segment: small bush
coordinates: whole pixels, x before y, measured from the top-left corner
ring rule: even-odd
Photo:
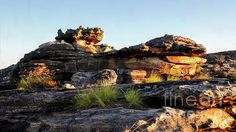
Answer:
[[[169,75],[167,75],[167,81],[177,81],[181,80],[181,78],[177,76]]]
[[[48,70],[46,66],[40,66],[36,68],[28,73],[28,74],[21,76],[21,79],[18,84],[17,88],[21,90],[36,88],[53,87],[57,87],[57,82],[53,81],[52,76],[52,74],[49,69]]]
[[[127,91],[126,91],[125,95],[124,95],[126,100],[131,107],[136,107],[140,106],[142,101],[141,102],[140,96],[137,90],[132,89]]]
[[[161,75],[157,74],[152,74],[147,78],[146,78],[145,82],[148,83],[156,82],[160,82],[165,81]]]
[[[90,90],[87,92],[80,95],[79,94],[77,98],[76,96],[75,103],[76,107],[83,108],[88,108],[94,105],[100,106],[100,107],[104,108],[109,107],[109,105],[117,99],[118,91],[110,86],[101,86],[103,87],[94,90]]]

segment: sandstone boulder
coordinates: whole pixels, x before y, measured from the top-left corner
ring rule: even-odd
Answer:
[[[73,44],[77,44],[85,48],[90,52],[93,53],[97,53],[96,48],[92,45],[96,44],[102,40],[103,36],[103,31],[99,28],[86,28],[86,29],[81,26],[80,27],[74,30],[75,29],[68,29],[64,34],[60,28],[58,31],[58,36],[54,38],[57,40],[64,40],[66,42]]]
[[[163,37],[156,38],[146,42],[146,45],[149,46],[150,50],[151,51],[156,54],[160,54],[173,55],[179,55],[196,56],[200,56],[205,54],[206,50],[203,45],[199,44],[198,44],[194,41],[188,38],[185,38],[181,36],[166,35]]]
[[[73,75],[71,79],[72,83],[78,87],[92,87],[102,85],[112,85],[116,84],[117,80],[117,75],[115,71],[113,70],[107,69],[102,70],[97,72],[78,72]]]

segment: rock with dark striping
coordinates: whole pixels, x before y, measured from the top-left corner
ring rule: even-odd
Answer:
[[[59,131],[63,132],[70,131],[81,131],[85,132],[98,131],[107,131],[111,132],[116,131],[125,131],[129,132],[134,131],[141,131],[145,130],[154,131],[185,131],[192,132],[203,129],[207,129],[212,130],[217,129],[227,130],[233,123],[234,119],[227,113],[220,109],[214,109],[204,110],[199,112],[194,110],[184,110],[176,109],[168,107],[162,107],[164,108],[156,109],[139,110],[119,108],[103,109],[93,109],[73,111],[61,112],[55,112],[28,114],[26,113],[18,114],[18,116],[9,115],[7,116],[2,116],[0,120],[0,130],[3,131]],[[217,114],[218,118],[214,118]]]
[[[236,51],[227,51],[225,52],[213,53],[205,55],[205,56],[203,57],[207,59],[207,63],[203,65],[204,68],[206,72],[208,72],[212,77],[219,78],[225,78],[236,79]]]
[[[107,69],[102,70],[97,72],[78,72],[73,75],[71,79],[72,82],[75,86],[80,87],[94,87],[101,85],[112,85],[116,84],[117,80],[117,75],[115,71],[113,70]]]
[[[163,37],[161,37],[153,39],[147,42],[146,43],[147,46],[149,46],[150,50],[151,51],[156,54],[162,54],[175,55],[179,55],[196,56],[200,56],[205,54],[206,50],[204,46],[200,44],[198,44],[194,41],[188,38],[185,38],[181,36],[166,35]]]
[[[124,48],[118,51],[112,52],[111,51],[110,56],[120,56],[118,55],[125,56],[139,56],[137,57],[144,56],[201,56],[205,54],[206,50],[206,49],[202,44],[198,44],[194,41],[188,38],[185,38],[181,36],[167,35],[166,35],[162,37],[155,38],[139,45],[132,46],[127,48]]]
[[[73,98],[77,95],[77,91],[76,90],[66,91],[58,91],[50,89],[46,90],[47,89],[40,89],[42,90],[34,91],[27,91],[23,92],[16,90],[9,90],[1,91],[0,94],[0,106],[1,104],[0,111],[0,115],[11,114],[15,114],[25,112],[31,113],[35,112],[54,111],[61,111],[66,109],[70,109],[71,105],[72,107],[72,102]]]
[[[18,72],[17,74],[18,65],[12,65],[4,69],[0,70],[0,91],[3,90],[11,89],[15,89],[17,84],[18,78]]]
[[[170,106],[186,108],[203,109],[214,107],[223,106],[226,104],[231,103],[231,104],[235,103],[236,89],[236,85],[235,83],[231,83],[224,80],[220,81],[221,80],[216,80],[214,81],[186,81],[166,82],[158,83],[142,84],[136,85],[136,87],[142,94],[142,98],[144,98],[145,102],[151,106],[165,105]],[[159,104],[155,104],[155,102],[159,102]]]

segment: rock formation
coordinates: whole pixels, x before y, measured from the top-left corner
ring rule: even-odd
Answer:
[[[55,41],[45,43],[41,45],[35,50],[27,54],[16,64],[4,69],[0,70],[0,131],[111,131],[187,131],[218,130],[231,131],[236,129],[236,125],[235,121],[236,115],[236,51],[223,52],[212,54],[205,54],[206,50],[203,46],[188,38],[171,35],[167,35],[153,39],[141,44],[116,50],[112,47],[106,44],[97,44],[103,39],[103,31],[99,28],[87,28],[80,27],[76,30],[70,29],[63,33],[60,29]],[[121,92],[132,89],[137,90],[143,102],[143,107],[135,109],[127,105],[118,108],[102,109],[95,106],[90,109],[77,109],[72,105],[75,97],[103,84],[109,84]],[[26,75],[34,69],[41,66],[44,66],[54,73],[51,79],[60,84],[58,89],[41,88],[22,91],[16,88],[19,81],[23,75]],[[125,99],[124,94],[118,94],[118,100],[123,103]]]
[[[206,72],[210,74],[212,76],[220,78],[228,78],[235,79],[236,77],[236,51],[229,51],[225,52],[213,53],[205,55],[205,57],[208,61],[208,63],[204,65],[205,71],[203,72]]]
[[[57,40],[64,40],[64,41],[72,44],[76,44],[81,46],[88,50],[89,52],[93,53],[97,53],[97,51],[95,47],[92,45],[96,44],[102,40],[103,36],[103,31],[99,28],[88,28],[86,29],[81,26],[80,27],[74,30],[72,29],[68,29],[64,34],[60,28],[58,31],[58,36],[54,38]]]
[[[165,130],[172,131],[176,130],[181,131],[194,131],[207,129],[210,130],[222,130],[222,129],[230,131],[234,129],[236,113],[233,109],[235,106],[235,99],[231,103],[227,101],[227,97],[236,95],[235,84],[231,84],[231,86],[227,83],[215,80],[207,82],[201,81],[178,81],[172,84],[164,82],[163,83],[143,84],[137,84],[132,86],[132,87],[140,90],[143,99],[147,106],[142,109],[117,108],[101,109],[96,108],[83,110],[75,110],[72,106],[72,99],[78,94],[76,90],[64,91],[60,91],[52,89],[48,89],[22,92],[16,90],[0,91],[0,117],[0,131],[31,131],[33,130],[38,131],[42,130],[49,131],[117,131],[121,131],[125,130],[130,131],[138,130],[141,131],[145,129],[156,131],[163,131]],[[168,93],[173,94],[172,98],[176,97],[186,99],[193,95],[198,97],[204,94],[210,97],[209,99],[218,99],[223,101],[222,105],[216,104],[208,106],[203,109],[197,105],[189,105],[190,107],[185,107],[178,103],[176,105],[172,104],[164,104],[166,100],[163,100],[163,89]],[[215,96],[208,93],[216,93]],[[210,102],[218,102],[214,100],[210,100]],[[219,86],[218,90],[213,88]],[[156,97],[154,101],[152,97]],[[152,100],[152,104],[150,104],[150,100]],[[190,103],[193,99],[191,97]]]

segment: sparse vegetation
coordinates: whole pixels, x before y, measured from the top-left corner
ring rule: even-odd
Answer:
[[[178,81],[182,79],[178,76],[168,75],[167,75],[167,81]]]
[[[210,79],[211,78],[209,74],[200,74],[196,75],[193,79],[196,80],[200,80],[203,79],[201,80],[206,79]]]
[[[22,76],[21,79],[18,84],[17,88],[20,90],[30,89],[37,88],[53,87],[57,87],[57,82],[52,80],[52,74],[49,69],[45,66],[38,66],[40,67],[36,67],[33,71],[32,69],[28,74]]]
[[[126,92],[124,96],[129,105],[129,106],[133,107],[137,107],[140,106],[142,101],[141,102],[140,96],[137,90],[131,89],[127,91]]]
[[[92,89],[91,89],[86,92],[79,95],[75,98],[75,106],[79,108],[88,108],[94,106],[98,106],[104,108],[109,107],[109,105],[117,99],[118,91],[114,88],[110,86],[106,85],[104,86],[103,86],[94,90]]]
[[[146,83],[159,82],[165,81],[165,80],[161,75],[152,73],[149,77],[147,77],[145,81]]]
[[[81,92],[76,96],[74,100],[74,104],[76,108],[87,108],[96,107],[107,108],[117,106],[122,106],[137,107],[141,106],[142,101],[141,100],[140,95],[137,90],[131,89],[127,90],[126,92],[122,92],[124,96],[123,96],[125,99],[125,101],[119,101],[117,100],[119,92],[117,89],[111,86],[106,85],[96,89],[91,89]],[[126,104],[123,104],[124,103]]]

